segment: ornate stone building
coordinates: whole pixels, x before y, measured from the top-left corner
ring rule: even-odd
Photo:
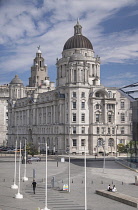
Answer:
[[[8,132],[8,108],[9,92],[9,88],[8,84],[4,84],[6,85],[1,85],[0,88],[0,146],[6,146],[8,138],[7,134]]]
[[[9,133],[8,145],[14,145],[17,137],[24,142],[24,139],[37,145],[41,151],[43,148],[43,144],[47,140],[50,152],[58,151],[60,154],[65,153],[68,148],[71,152],[69,153],[80,154],[84,153],[85,145],[87,153],[91,154],[102,153],[104,149],[106,153],[116,153],[117,143],[122,143],[126,144],[132,139],[131,130],[131,119],[132,111],[130,107],[130,100],[122,95],[117,88],[105,87],[100,83],[100,59],[97,55],[95,58],[93,47],[91,43],[86,37],[82,35],[82,27],[78,21],[74,28],[74,35],[68,39],[63,48],[62,57],[58,59],[56,64],[57,68],[57,72],[56,89],[48,77],[47,67],[44,63],[44,59],[39,47],[34,60],[34,64],[31,69],[31,76],[29,79],[29,87],[24,87],[20,79],[16,76],[11,82],[9,88],[10,93],[9,112]]]

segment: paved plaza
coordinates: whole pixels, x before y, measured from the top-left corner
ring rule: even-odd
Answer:
[[[109,158],[106,158],[105,173],[103,173],[103,160],[99,158],[96,159],[92,158],[88,158],[87,161],[87,210],[105,210],[110,209],[115,210],[117,209],[122,210],[126,210],[137,209],[119,202],[94,194],[96,189],[106,189],[109,184],[113,185],[114,183],[116,186],[118,191],[127,195],[130,195],[138,198],[138,186],[134,186],[135,178],[138,173],[125,168]],[[23,194],[23,199],[15,199],[16,190],[11,189],[11,185],[13,184],[14,170],[14,157],[0,157],[0,210],[37,210],[39,206],[41,209],[45,207],[45,162],[43,157],[41,162],[34,162],[31,164],[27,164],[27,177],[30,179],[26,182],[21,182],[21,194]],[[48,208],[51,210],[85,210],[84,191],[84,163],[83,159],[71,159],[71,191],[70,193],[62,191],[63,184],[68,184],[68,161],[61,162],[59,157],[58,168],[57,165],[57,161],[52,159],[49,156],[48,161]],[[33,178],[33,169],[35,169],[36,175],[35,179],[37,183],[36,194],[33,194],[33,190],[31,185]],[[51,188],[51,182],[53,175],[55,178],[55,188]],[[21,166],[21,178],[24,174],[24,163]],[[18,162],[17,164],[17,185],[18,183]]]

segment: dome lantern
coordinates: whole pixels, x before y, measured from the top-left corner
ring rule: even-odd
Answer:
[[[82,35],[82,27],[79,23],[79,19],[78,18],[77,23],[74,27],[74,35]]]

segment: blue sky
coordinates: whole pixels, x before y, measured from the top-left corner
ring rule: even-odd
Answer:
[[[91,41],[96,55],[100,56],[101,60],[101,83],[106,86],[115,87],[121,87],[133,83],[138,82],[138,23],[138,0],[0,0],[0,26],[1,30],[0,37],[0,84],[8,84],[17,73],[25,85],[28,85],[28,79],[30,76],[30,70],[37,51],[37,46],[41,45],[41,50],[46,63],[48,66],[48,74],[51,81],[56,81],[56,57],[61,58],[61,54],[65,43],[74,33],[74,26],[78,17],[83,28],[82,33]]]

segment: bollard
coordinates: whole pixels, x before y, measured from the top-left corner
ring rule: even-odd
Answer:
[[[113,180],[112,183],[113,185]]]
[[[63,179],[62,182],[63,184]]]
[[[101,184],[103,184],[103,181],[101,181]]]
[[[82,183],[83,185],[83,181],[82,179]]]
[[[93,181],[90,183],[93,184]]]
[[[53,189],[55,186],[55,176],[53,176],[51,181],[51,185]]]
[[[73,184],[73,180],[72,178],[72,182]]]
[[[123,186],[123,181],[122,184]]]
[[[5,182],[5,179],[2,181]]]

